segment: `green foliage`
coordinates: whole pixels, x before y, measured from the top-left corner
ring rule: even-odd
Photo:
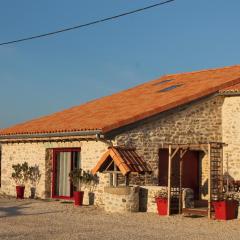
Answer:
[[[24,164],[18,164],[12,165],[13,170],[12,175],[12,177],[17,185],[22,185],[23,185],[23,187],[28,180],[28,176],[29,178],[28,173],[29,167],[27,162],[22,163]]]
[[[29,166],[27,162],[25,162],[21,164],[13,164],[12,167],[13,168],[12,177],[17,185],[21,185],[24,186],[29,180],[32,185],[32,186],[36,186],[38,184],[41,177],[40,170],[39,172],[39,168],[37,165],[33,166]]]
[[[76,169],[72,170],[69,174],[70,181],[72,182],[73,186],[77,188],[78,189],[82,180],[82,169]]]
[[[39,168],[36,164],[35,166],[30,166],[28,169],[28,177],[30,182],[32,186],[37,187],[35,186],[39,183],[41,176]]]
[[[160,198],[164,199],[168,198],[168,194],[167,187],[163,188],[159,190],[155,193],[155,198]]]
[[[97,184],[98,180],[98,178],[95,174],[94,176],[90,171],[84,171],[84,170],[80,168],[78,169],[73,169],[69,174],[70,180],[74,186],[77,190],[81,191],[81,187],[83,186],[87,188],[89,188],[93,187]]]

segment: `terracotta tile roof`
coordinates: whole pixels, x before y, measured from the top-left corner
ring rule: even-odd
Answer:
[[[130,89],[77,106],[64,111],[23,123],[0,131],[0,135],[23,134],[50,133],[82,131],[85,130],[100,130],[104,133],[108,132],[112,130],[137,121],[190,102],[200,98],[223,90],[240,83],[240,64],[236,66],[214,69],[186,73],[167,75],[160,78],[140,85]]]
[[[219,91],[222,93],[239,93],[240,91],[240,83],[226,88],[225,88]]]
[[[96,174],[98,172],[103,172],[110,165],[111,168],[111,162],[114,162],[117,166],[123,175],[125,175],[131,172],[132,173],[140,173],[138,174],[146,173],[150,173],[151,171],[150,167],[144,161],[136,152],[135,149],[132,149],[120,147],[109,147],[108,151],[104,154],[103,155],[97,164],[92,171],[93,174]]]

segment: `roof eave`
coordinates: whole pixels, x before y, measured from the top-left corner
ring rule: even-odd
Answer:
[[[219,95],[224,96],[240,96],[240,91],[236,91],[232,90],[234,91],[230,90],[226,90],[228,91],[221,91],[220,90]]]
[[[16,134],[0,135],[0,140],[13,140],[24,139],[28,139],[35,138],[33,139],[49,138],[55,138],[68,137],[87,136],[96,136],[96,138],[99,138],[102,132],[102,130],[86,130],[88,131],[83,131],[65,132],[60,132],[48,133],[44,133],[20,134]]]

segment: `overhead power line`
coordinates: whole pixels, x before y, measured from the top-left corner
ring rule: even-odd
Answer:
[[[23,38],[5,42],[0,43],[0,46],[12,44],[35,39],[49,36],[65,32],[81,28],[86,27],[104,22],[105,22],[116,19],[122,17],[140,12],[153,8],[169,3],[174,1],[176,0],[169,0],[165,1],[162,1],[158,3],[141,8],[137,9],[127,12],[122,13],[117,15],[101,19],[87,23],[78,25],[71,27],[65,28],[51,32],[46,33]]]

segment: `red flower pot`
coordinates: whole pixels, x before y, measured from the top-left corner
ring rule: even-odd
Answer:
[[[77,191],[75,192],[74,193],[74,198],[75,206],[82,206],[83,204],[83,200],[84,192],[82,191]]]
[[[234,200],[225,200],[223,201],[217,201],[213,202],[213,204],[215,212],[215,218],[219,220],[226,220],[235,219],[237,217],[237,213],[238,201]]]
[[[24,194],[25,186],[16,186],[16,189],[17,199],[24,199]]]
[[[167,210],[168,202],[167,198],[162,198],[158,197],[155,199],[156,201],[158,213],[160,215],[167,215]]]

